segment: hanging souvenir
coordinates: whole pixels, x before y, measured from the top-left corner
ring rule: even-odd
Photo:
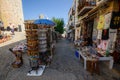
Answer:
[[[111,23],[110,24],[110,28],[112,29],[116,29],[120,28],[120,12],[113,12],[112,15]]]
[[[109,38],[109,29],[106,29],[102,30],[102,40],[108,40]]]
[[[98,32],[97,39],[101,39],[102,35],[102,30],[98,30]]]
[[[104,26],[105,18],[103,15],[100,15],[97,27],[98,30],[102,30]]]
[[[112,13],[109,13],[105,15],[105,20],[104,29],[108,29],[110,25],[111,19],[111,17]]]

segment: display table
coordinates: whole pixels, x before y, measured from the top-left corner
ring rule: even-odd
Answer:
[[[109,69],[112,69],[113,65],[113,63],[114,61],[112,56],[107,56],[109,57],[100,57],[99,56],[98,61],[109,61]],[[86,56],[83,51],[82,53],[79,49],[78,51],[79,55],[79,59],[82,57],[84,60],[84,69],[86,70],[87,61],[89,60],[89,61],[93,59],[86,57]]]

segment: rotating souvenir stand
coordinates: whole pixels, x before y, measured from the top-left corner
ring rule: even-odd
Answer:
[[[27,41],[27,52],[29,56],[30,65],[31,69],[28,73],[27,75],[30,76],[38,76],[42,75],[42,74],[44,70],[45,66],[40,66],[39,63],[40,62],[39,57],[39,46],[38,31],[38,26],[32,23],[26,23],[25,26],[26,35]]]
[[[40,59],[42,63],[42,64],[49,65],[50,64],[49,55],[50,57],[49,52],[50,54],[49,49],[50,45],[49,40],[50,42],[48,34],[50,35],[50,33],[48,31],[50,27],[47,25],[43,24],[39,24],[38,27],[38,32],[39,46]]]

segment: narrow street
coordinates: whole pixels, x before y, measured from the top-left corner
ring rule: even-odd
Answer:
[[[0,65],[1,63],[0,70],[0,80],[119,80],[119,74],[113,71],[108,69],[108,66],[103,65],[99,67],[105,67],[99,72],[101,73],[100,75],[94,74],[92,77],[90,73],[83,69],[83,63],[82,59],[81,62],[74,54],[75,49],[72,43],[65,39],[61,39],[61,41],[60,39],[56,45],[55,54],[54,54],[52,62],[50,66],[46,68],[42,76],[38,77],[30,77],[26,75],[30,68],[27,54],[23,54],[24,63],[22,67],[16,69],[11,66],[11,64],[14,60],[14,58],[13,53],[12,55],[10,51],[8,51],[9,48],[14,46],[20,42],[15,42],[17,43],[7,45],[1,48],[0,49],[5,49],[0,51],[3,51],[1,52],[0,53]],[[23,39],[22,41],[24,41]]]
[[[31,0],[0,0],[0,80],[120,80],[120,0],[35,0],[37,1]]]

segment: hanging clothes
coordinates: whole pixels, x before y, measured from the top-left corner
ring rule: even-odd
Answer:
[[[108,40],[102,40],[101,44],[102,48],[102,50],[107,50],[108,46]]]
[[[101,39],[102,37],[102,30],[98,30],[98,32],[97,39]]]
[[[112,13],[109,13],[105,15],[105,20],[104,29],[108,29],[110,25],[111,19],[111,17]]]
[[[98,30],[102,30],[104,26],[105,19],[104,15],[100,15],[97,27]]]
[[[107,50],[108,46],[108,40],[101,40],[100,44],[97,46],[99,48],[103,50]]]
[[[110,41],[115,42],[116,41],[117,33],[117,29],[109,29],[109,37]]]
[[[109,52],[113,53],[115,49],[115,43],[117,35],[117,29],[109,29],[109,36],[108,49],[106,49],[110,51]]]

